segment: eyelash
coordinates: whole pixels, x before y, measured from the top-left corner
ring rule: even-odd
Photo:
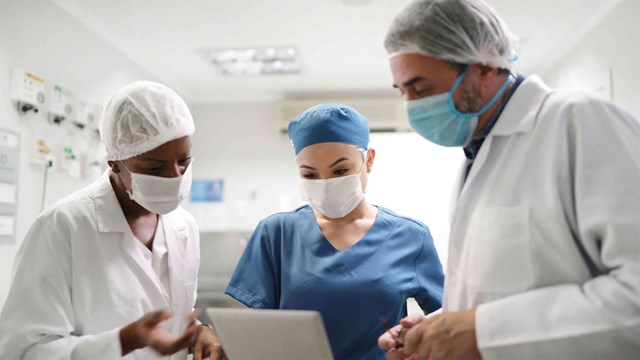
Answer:
[[[429,91],[429,90],[418,89],[414,89],[415,94],[419,96],[428,95]]]
[[[334,174],[339,176],[343,176],[345,174],[350,170],[345,168],[344,168],[342,169],[338,169],[334,171]],[[303,177],[307,179],[316,179],[318,178],[318,174],[316,173],[307,173],[309,174],[304,174]]]
[[[190,158],[186,158],[179,161],[178,164],[180,166],[187,166],[189,161],[192,158],[188,157]],[[147,170],[150,172],[158,172],[162,170],[163,166],[158,166],[156,167],[148,168]]]

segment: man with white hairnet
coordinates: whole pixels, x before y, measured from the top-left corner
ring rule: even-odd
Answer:
[[[188,347],[195,344],[195,359],[221,356],[216,336],[210,328],[197,325],[193,311],[196,293],[196,278],[199,266],[199,233],[193,217],[179,206],[189,193],[191,184],[191,136],[195,129],[192,117],[184,101],[172,90],[160,84],[140,81],[126,86],[115,92],[106,106],[100,125],[100,133],[107,150],[110,170],[94,183],[58,202],[36,219],[20,248],[10,292],[0,318],[0,359],[114,359],[122,357],[129,359],[154,359],[169,355],[171,359],[186,359]]]
[[[538,76],[511,75],[515,39],[496,13],[482,0],[418,0],[407,7],[393,22],[385,40],[395,87],[404,94],[410,125],[426,139],[442,146],[463,147],[467,160],[452,199],[449,253],[442,313],[426,317],[420,314],[406,318],[378,341],[389,359],[414,358],[601,358],[640,358],[640,126],[637,120],[613,104],[576,92],[549,89]]]

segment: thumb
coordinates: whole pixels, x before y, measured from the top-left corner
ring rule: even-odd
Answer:
[[[421,322],[426,316],[420,313],[414,313],[402,319],[401,319],[400,323],[403,327],[408,328],[410,328]]]
[[[151,312],[146,315],[146,319],[143,324],[149,327],[153,327],[162,322],[168,319],[172,316],[171,312],[164,310],[160,310],[162,311],[157,311]]]
[[[200,315],[201,314],[201,310],[199,309],[194,309],[188,317],[189,320],[197,320],[197,319]]]

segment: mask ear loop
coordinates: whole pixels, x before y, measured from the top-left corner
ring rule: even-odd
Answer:
[[[131,189],[132,190],[127,189],[126,184],[126,183],[122,177],[121,172],[118,172],[118,176],[119,176],[125,188],[125,192],[128,194],[129,198],[133,200],[133,190]],[[130,175],[129,175],[131,180],[132,179],[131,172],[126,165],[123,160],[119,160],[120,162]]]
[[[518,68],[519,70],[519,54],[515,52],[514,52],[511,59],[512,67],[514,70],[510,71],[514,78],[517,78],[517,74],[519,73]]]
[[[367,158],[368,149],[364,149],[360,151],[360,152],[362,156],[363,163],[359,169],[358,174],[362,171],[362,169],[365,165],[367,162],[368,156]]]
[[[359,177],[361,173],[364,166],[366,165],[368,157],[367,158],[368,149],[363,149],[361,152],[363,160],[363,163],[360,168],[357,174],[358,174]],[[367,189],[364,189],[363,192],[365,194],[367,193]],[[367,177],[368,175],[368,170],[367,172]]]
[[[455,107],[455,103],[453,101],[453,94],[462,81],[463,78],[470,66],[467,66],[463,73],[457,78],[452,88],[449,92],[448,102],[451,110],[458,116],[468,118],[481,115],[489,109],[500,97],[504,92],[510,83],[510,79],[508,78],[501,87],[494,95],[479,111],[471,113],[465,113],[461,112]]]

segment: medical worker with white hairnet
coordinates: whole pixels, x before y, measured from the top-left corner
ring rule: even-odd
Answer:
[[[495,11],[481,0],[418,0],[407,7],[394,21],[385,39],[394,83],[405,97],[409,120],[415,131],[430,141],[443,146],[463,147],[467,160],[453,196],[449,250],[442,315],[406,317],[390,334],[380,336],[379,345],[388,351],[387,358],[396,359],[410,356],[419,358],[580,359],[640,358],[640,123],[616,105],[579,92],[549,89],[539,77],[511,74],[515,46],[514,37]],[[407,330],[403,347],[399,347],[397,331]]]
[[[20,248],[11,289],[0,317],[0,359],[116,359],[123,356],[128,359],[154,359],[173,354],[169,359],[185,359],[189,348],[198,338],[197,357],[214,353],[218,341],[210,328],[197,325],[192,310],[195,302],[196,278],[199,266],[199,233],[193,217],[179,206],[190,191],[192,166],[191,145],[194,123],[186,104],[174,91],[160,84],[140,81],[126,86],[115,92],[106,106],[100,125],[100,133],[107,150],[109,170],[93,184],[66,197],[41,214],[35,221]]]

